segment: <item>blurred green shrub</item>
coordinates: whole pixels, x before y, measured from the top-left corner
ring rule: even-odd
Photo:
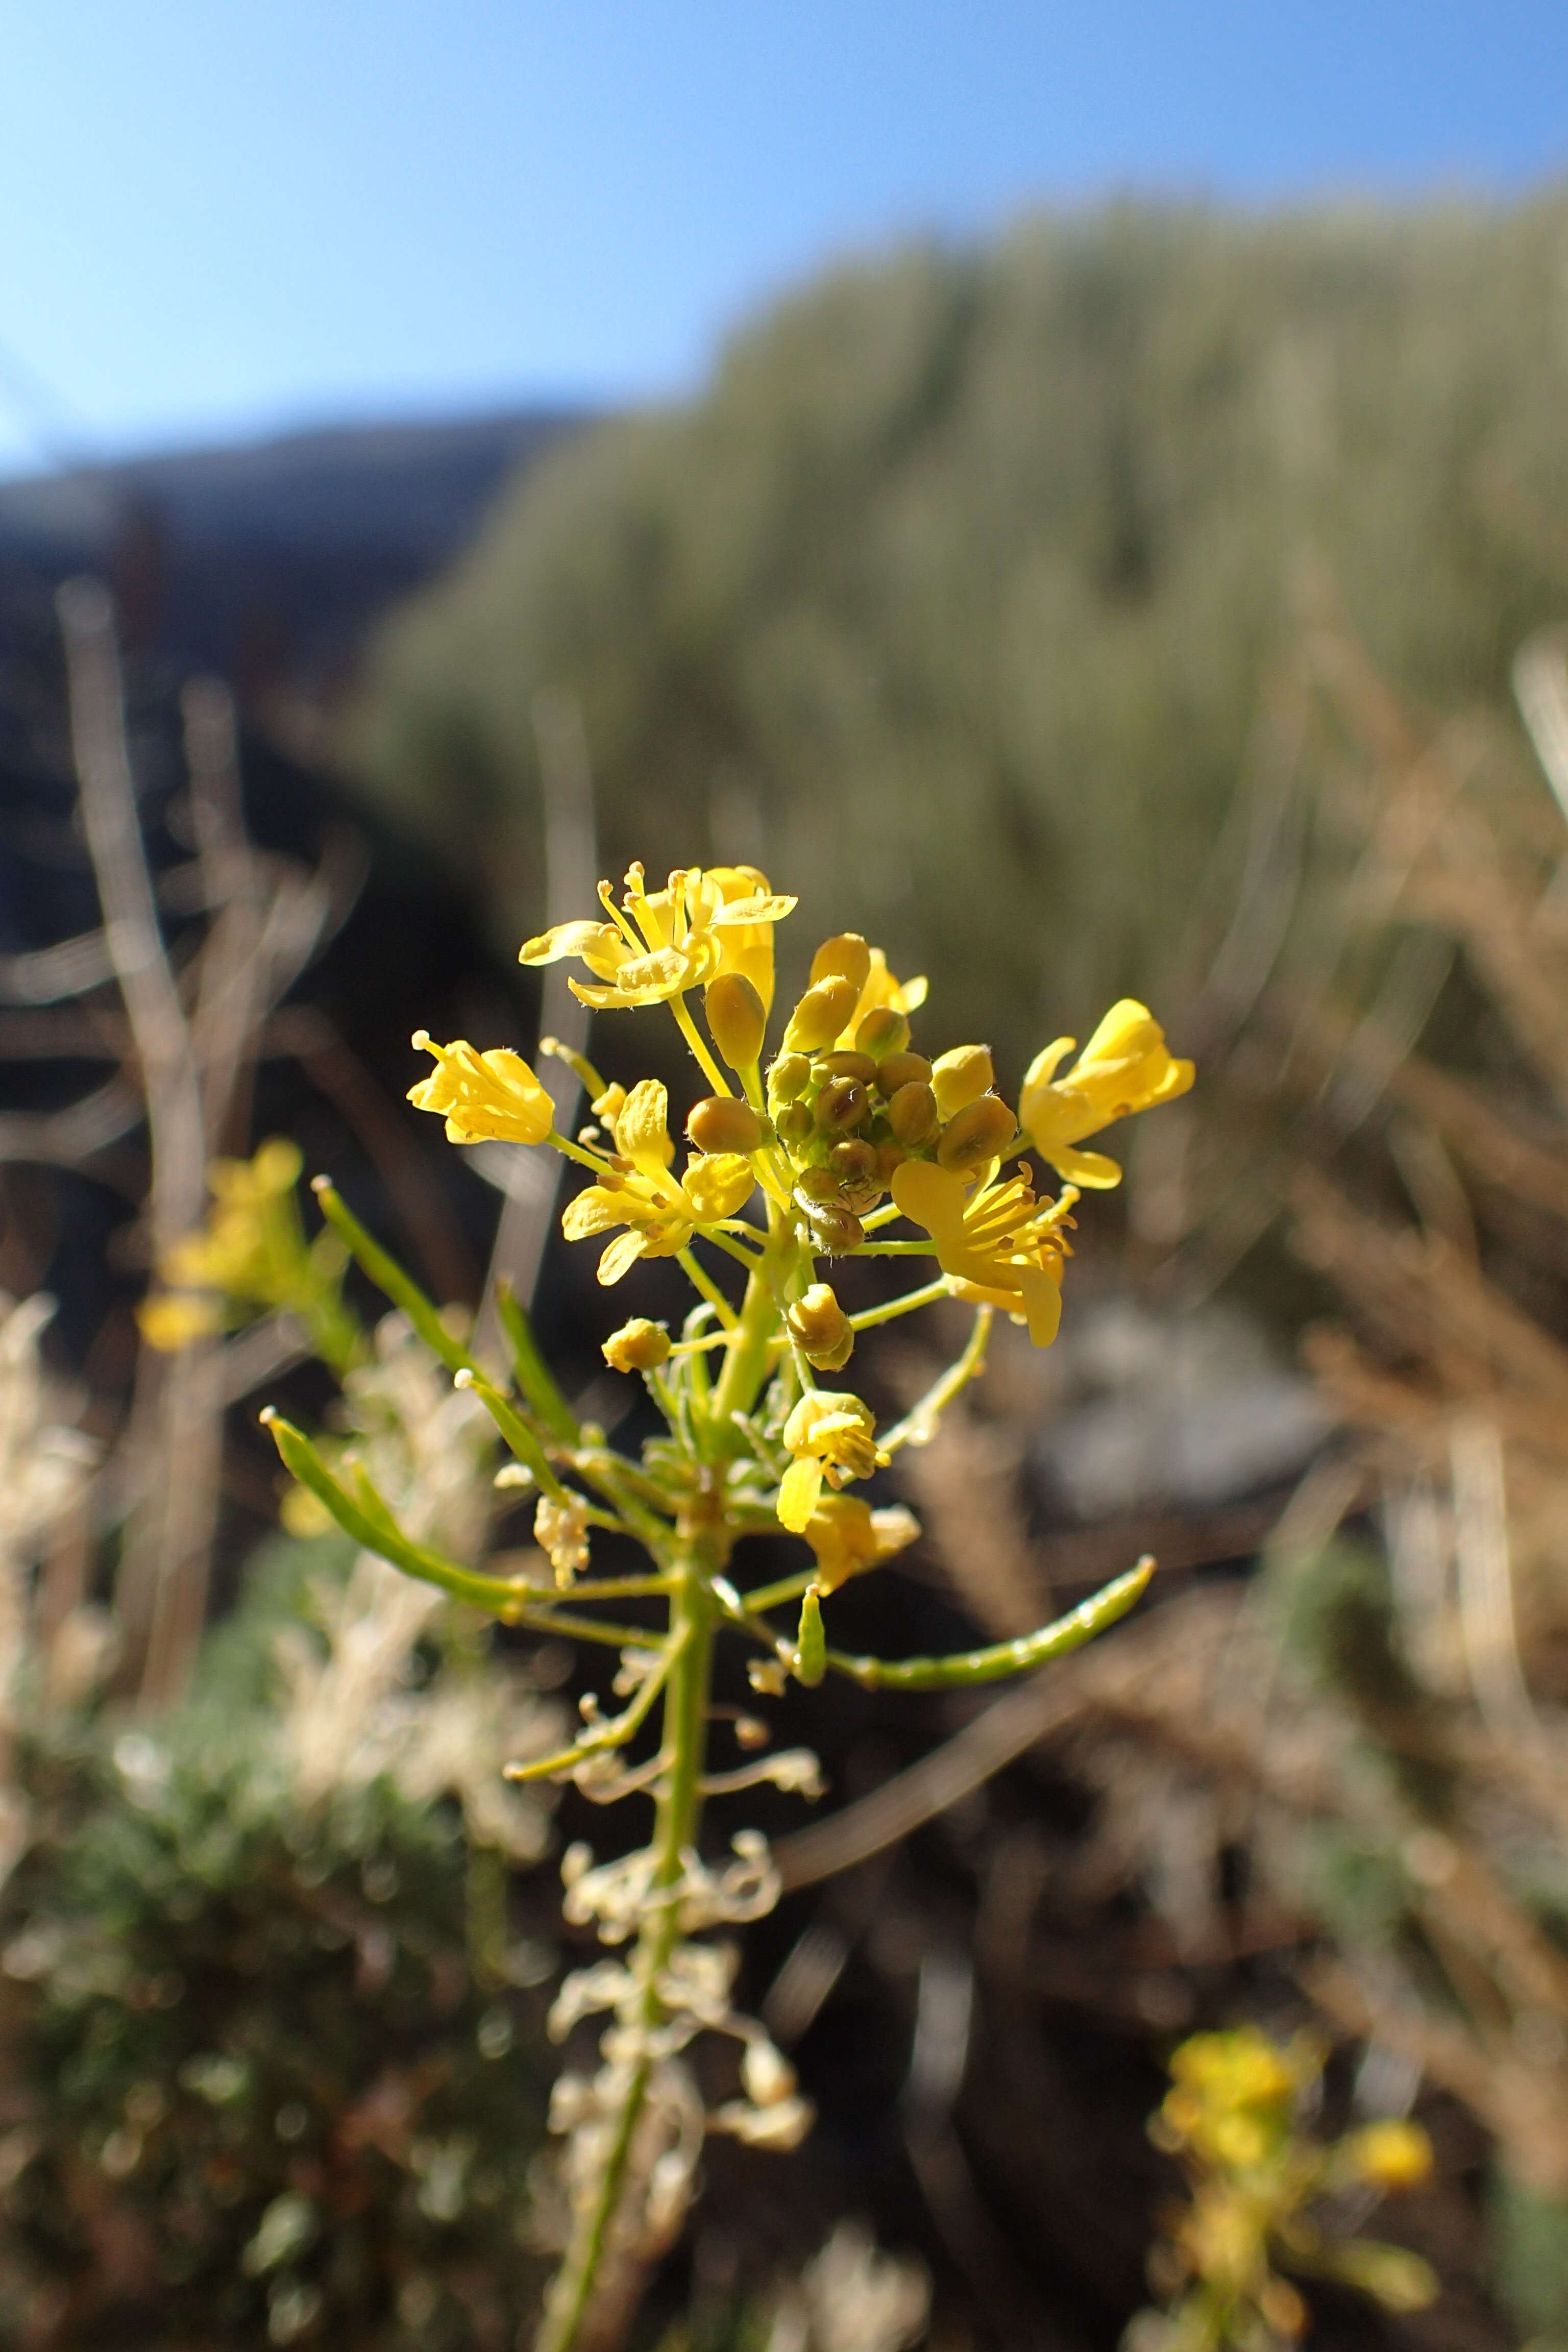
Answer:
[[[1520,638],[1561,610],[1568,568],[1568,341],[1561,331],[1567,199],[1524,205],[1244,216],[1131,206],[1036,222],[979,252],[916,248],[828,277],[736,339],[701,399],[610,422],[561,447],[521,485],[468,562],[385,632],[351,731],[350,761],[489,892],[499,930],[510,941],[542,920],[533,696],[557,687],[579,698],[599,788],[604,869],[737,858],[784,872],[807,891],[808,931],[874,925],[898,970],[941,969],[954,1036],[995,1032],[997,1003],[1012,1006],[1008,1055],[1033,1048],[1046,992],[1076,1026],[1120,990],[1159,994],[1185,908],[1213,882],[1216,837],[1245,760],[1268,662],[1314,613],[1345,621],[1401,689],[1446,709],[1500,688]]]
[[[184,1714],[98,1749],[89,1738],[31,1746],[25,1759],[37,1838],[0,1903],[0,2031],[6,2049],[6,2113],[0,2132],[0,2341],[39,2352],[93,2352],[109,2341],[153,2352],[324,2343],[364,2352],[509,2352],[540,2272],[518,2237],[529,2164],[542,2136],[546,2078],[540,2001],[474,1956],[474,1863],[457,1805],[410,1802],[386,1774],[307,1805],[260,1713],[277,1701],[267,1663],[289,1591],[348,1563],[345,1546],[276,1544],[248,1607],[216,1637],[209,1672]],[[513,1977],[547,1974],[552,1955],[512,1947]]]

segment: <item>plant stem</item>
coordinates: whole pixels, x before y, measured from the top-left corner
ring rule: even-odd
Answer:
[[[679,1580],[671,1600],[671,1635],[679,1646],[665,1688],[662,1751],[665,1769],[658,1789],[653,1844],[656,1859],[649,1903],[633,1960],[634,1993],[619,2021],[650,2037],[666,2017],[657,1988],[680,1935],[679,1892],[687,1853],[696,1846],[700,1825],[715,1615],[709,1578],[718,1565],[710,1541],[688,1538],[675,1563]],[[626,2069],[616,2130],[590,2202],[575,2212],[563,2263],[552,2284],[534,2352],[574,2352],[590,2309],[624,2194],[637,2129],[645,2107],[654,2061],[644,2053]]]

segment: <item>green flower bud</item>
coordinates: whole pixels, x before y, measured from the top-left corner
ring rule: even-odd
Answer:
[[[816,1099],[814,1116],[817,1127],[826,1133],[842,1132],[856,1126],[865,1115],[869,1105],[866,1087],[857,1079],[847,1077],[833,1077],[822,1087]]]
[[[889,1055],[900,1054],[908,1047],[910,1032],[908,1019],[902,1013],[890,1006],[880,1006],[870,1011],[859,1024],[855,1041],[857,1048],[879,1064]]]
[[[763,1140],[762,1124],[755,1111],[742,1099],[716,1096],[704,1098],[692,1107],[686,1123],[687,1134],[700,1151],[749,1154],[760,1148]]]
[[[936,1154],[940,1166],[965,1172],[1003,1155],[1017,1135],[1016,1120],[1011,1109],[997,1096],[987,1094],[962,1108],[942,1129]]]
[[[826,1204],[813,1209],[809,1220],[813,1243],[817,1249],[829,1255],[844,1255],[855,1249],[864,1238],[864,1231],[858,1218],[847,1208]]]
[[[830,1285],[816,1282],[785,1313],[788,1328],[809,1362],[821,1370],[842,1370],[853,1349],[855,1334]]]
[[[720,1054],[731,1068],[741,1072],[751,1068],[759,1059],[765,1034],[766,1012],[761,996],[752,982],[740,972],[720,973],[704,991],[704,1007],[709,1028]]]
[[[877,1150],[873,1145],[858,1138],[852,1138],[832,1145],[828,1156],[828,1166],[842,1186],[862,1185],[876,1177],[879,1163]]]
[[[847,1051],[837,1051],[814,1059],[811,1067],[812,1080],[819,1086],[835,1076],[852,1077],[868,1086],[876,1076],[877,1066],[870,1056],[862,1053]]]
[[[879,1062],[876,1082],[884,1097],[889,1098],[903,1086],[916,1082],[930,1084],[932,1075],[932,1064],[924,1056],[910,1051],[889,1053]]]
[[[809,1107],[803,1102],[787,1102],[778,1112],[774,1122],[775,1131],[782,1141],[789,1146],[798,1146],[807,1141],[816,1131],[814,1119]]]
[[[771,1099],[783,1103],[794,1102],[804,1091],[810,1079],[811,1064],[806,1055],[800,1053],[782,1054],[772,1066],[768,1075],[768,1092]]]
[[[934,1140],[942,1122],[931,1086],[915,1079],[900,1087],[889,1100],[887,1117],[897,1142],[910,1150],[916,1150]]]

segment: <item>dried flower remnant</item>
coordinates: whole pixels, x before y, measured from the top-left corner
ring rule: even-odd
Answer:
[[[318,1191],[331,1227],[405,1309],[469,1408],[483,1409],[514,1458],[492,1483],[526,1487],[556,1582],[486,1572],[411,1522],[367,1464],[336,1464],[276,1414],[269,1423],[287,1465],[315,1501],[372,1552],[509,1623],[608,1646],[617,1656],[609,1700],[585,1696],[575,1738],[510,1768],[514,1781],[569,1780],[596,1804],[645,1794],[656,1807],[649,1843],[604,1864],[578,1845],[564,1859],[565,1913],[616,1954],[568,1977],[554,2009],[558,2032],[604,2016],[596,2071],[561,2078],[552,2116],[566,2145],[556,2210],[562,2254],[538,2352],[569,2352],[595,2336],[680,2223],[709,2130],[769,2147],[795,2145],[811,2114],[786,2060],[731,2000],[734,1953],[703,1936],[763,1916],[779,1891],[764,1839],[742,1829],[718,1864],[701,1851],[704,1801],[765,1783],[813,1798],[822,1777],[809,1751],[769,1747],[766,1727],[748,1718],[738,1763],[710,1754],[711,1659],[721,1633],[750,1644],[752,1686],[767,1696],[837,1673],[869,1687],[958,1688],[1031,1668],[1089,1639],[1136,1602],[1151,1570],[1146,1561],[1038,1633],[950,1658],[881,1659],[841,1654],[828,1638],[835,1593],[917,1539],[913,1516],[844,1488],[872,1479],[901,1445],[924,1442],[950,1401],[983,1370],[990,1318],[1005,1311],[1044,1347],[1057,1331],[1074,1187],[1039,1200],[1027,1153],[1056,1160],[1110,1118],[1178,1093],[1188,1081],[1142,1007],[1117,1007],[1079,1064],[1070,1103],[1041,1063],[1018,1109],[1000,1094],[989,1048],[972,1045],[928,1059],[910,1035],[926,983],[897,980],[880,951],[853,931],[823,941],[768,1057],[776,927],[795,906],[753,868],[679,869],[656,892],[634,864],[620,898],[601,884],[602,919],[563,924],[522,948],[525,963],[579,958],[591,976],[573,988],[597,1010],[668,1008],[698,1068],[682,1124],[691,1148],[679,1170],[667,1086],[654,1077],[613,1086],[574,1055],[594,1118],[574,1139],[557,1134],[534,1073],[509,1049],[415,1041],[437,1065],[411,1095],[459,1144],[492,1135],[557,1150],[587,1177],[562,1215],[568,1240],[606,1237],[598,1279],[616,1285],[645,1258],[676,1259],[696,1295],[680,1331],[635,1315],[602,1343],[608,1365],[644,1381],[665,1427],[634,1463],[572,1412],[514,1300],[500,1300],[514,1377],[500,1385],[356,1223],[329,1185]],[[969,1343],[912,1411],[886,1429],[860,1395],[824,1381],[845,1368],[862,1330],[954,1297],[975,1307]],[[821,1260],[915,1260],[913,1286],[850,1315]],[[738,1543],[782,1528],[805,1542],[799,1572],[748,1591],[733,1569]],[[730,2035],[739,2046],[735,2093],[707,2110],[684,2053],[697,2035]],[[595,1528],[642,1548],[647,1570],[599,1567],[590,1546]]]

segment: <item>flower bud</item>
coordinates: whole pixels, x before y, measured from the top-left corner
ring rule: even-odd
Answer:
[[[857,1247],[864,1238],[864,1231],[858,1218],[846,1208],[825,1204],[812,1208],[809,1219],[813,1241],[819,1250],[829,1255],[844,1255]]]
[[[840,976],[827,978],[809,987],[796,1005],[786,1027],[784,1043],[786,1052],[801,1051],[809,1054],[833,1045],[855,1010],[859,988],[848,978]]]
[[[768,1076],[768,1094],[773,1100],[784,1103],[795,1101],[804,1091],[810,1078],[811,1064],[805,1053],[792,1053],[782,1054],[773,1064]]]
[[[997,1096],[987,1094],[962,1108],[944,1126],[936,1150],[940,1166],[966,1172],[1003,1155],[1017,1134],[1016,1120],[1011,1109]]]
[[[933,1066],[931,1081],[941,1114],[946,1120],[987,1092],[994,1085],[994,1070],[989,1049],[980,1045],[958,1047],[939,1056]]]
[[[865,1115],[869,1104],[865,1086],[856,1078],[833,1077],[820,1089],[814,1106],[814,1116],[817,1127],[825,1132],[841,1132],[856,1126]]]
[[[910,1155],[897,1139],[889,1138],[878,1145],[878,1181],[880,1188],[886,1190],[890,1184],[893,1174]]]
[[[932,1076],[932,1064],[924,1056],[910,1051],[889,1053],[879,1061],[877,1073],[877,1084],[884,1097],[889,1098],[903,1086],[915,1082],[929,1084]]]
[[[763,1141],[762,1125],[756,1113],[743,1099],[716,1096],[704,1098],[692,1107],[686,1123],[686,1132],[695,1146],[703,1152],[725,1152],[748,1154],[757,1150]]]
[[[893,1055],[900,1054],[908,1047],[910,1032],[908,1018],[893,1006],[876,1007],[865,1016],[857,1030],[855,1041],[857,1048],[878,1063]]]
[[[1356,2177],[1387,2192],[1417,2187],[1430,2176],[1434,2162],[1431,2143],[1422,2126],[1405,2120],[1386,2119],[1371,2123],[1351,2135],[1342,2145],[1342,2155]]]
[[[876,1076],[877,1064],[868,1054],[849,1051],[837,1051],[815,1058],[811,1066],[812,1079],[820,1086],[834,1076],[852,1077],[868,1086]]]
[[[854,1332],[830,1285],[815,1282],[786,1312],[787,1328],[809,1362],[821,1370],[842,1370],[854,1348]]]
[[[933,1091],[929,1085],[914,1079],[899,1088],[888,1103],[888,1118],[897,1142],[910,1150],[917,1149],[935,1139],[941,1121]]]
[[[842,1205],[840,1186],[835,1174],[826,1167],[812,1167],[800,1171],[795,1188],[795,1196],[797,1202],[811,1213],[823,1204]]]
[[[610,1368],[625,1373],[651,1371],[663,1364],[669,1355],[671,1344],[665,1326],[644,1318],[634,1318],[603,1341],[602,1353]]]
[[[863,936],[849,931],[824,941],[813,958],[810,977],[814,984],[832,978],[844,977],[852,982],[857,1000],[870,972],[870,950]]]
[[[775,1131],[782,1141],[790,1146],[804,1144],[816,1131],[812,1113],[808,1106],[801,1102],[788,1102],[779,1110],[774,1120]]]
[[[852,1138],[833,1145],[828,1155],[828,1166],[841,1185],[847,1187],[864,1184],[876,1177],[879,1163],[876,1147],[858,1138]]]
[[[765,1034],[767,1011],[754,984],[742,973],[731,971],[720,974],[705,988],[704,1006],[709,1030],[721,1055],[731,1068],[742,1071],[751,1068],[759,1059]]]
[[[794,2095],[797,2086],[796,2072],[771,2042],[764,2040],[748,2040],[742,2057],[742,2081],[747,2095],[758,2107],[773,2106]]]

